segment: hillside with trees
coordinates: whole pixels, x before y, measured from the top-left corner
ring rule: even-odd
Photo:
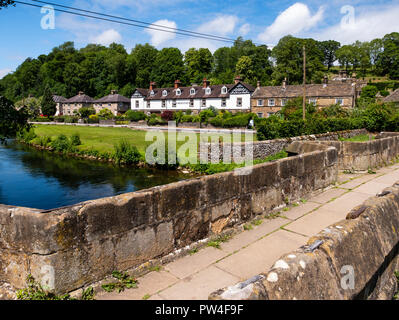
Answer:
[[[73,42],[67,42],[55,48],[48,54],[43,54],[35,58],[28,58],[12,73],[0,80],[0,94],[14,102],[30,96],[43,97],[46,86],[54,94],[69,98],[81,91],[94,98],[102,97],[114,89],[123,95],[129,97],[136,87],[147,88],[150,81],[156,81],[158,87],[172,86],[175,79],[179,79],[184,86],[200,82],[206,76],[213,84],[232,83],[235,75],[240,74],[246,82],[255,85],[258,80],[264,85],[280,85],[285,77],[288,84],[302,84],[302,47],[306,46],[307,78],[308,83],[321,83],[324,75],[338,73],[338,69],[344,69],[350,74],[355,72],[358,78],[372,79],[376,77],[393,80],[399,80],[399,32],[394,32],[369,42],[358,41],[351,45],[342,45],[335,41],[319,41],[312,39],[303,39],[290,36],[283,37],[271,51],[266,45],[256,45],[251,40],[237,39],[232,46],[219,48],[212,54],[208,48],[190,49],[183,54],[178,48],[164,48],[159,50],[148,44],[137,44],[129,54],[123,45],[114,43],[107,47],[91,43],[84,48],[76,49]]]

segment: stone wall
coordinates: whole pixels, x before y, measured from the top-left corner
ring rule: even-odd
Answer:
[[[395,183],[392,187],[386,189],[380,194],[367,200],[361,205],[349,212],[345,220],[335,223],[308,240],[307,244],[293,252],[283,255],[274,265],[271,269],[246,281],[230,287],[216,291],[210,295],[210,299],[252,299],[256,300],[269,299],[324,299],[377,299],[390,300],[398,289],[398,285],[394,273],[399,267],[399,183]],[[354,275],[353,288],[349,279],[343,277],[350,274]]]
[[[17,289],[25,286],[26,275],[32,274],[34,278],[57,293],[68,292],[102,279],[114,270],[125,270],[139,265],[151,259],[164,256],[183,246],[219,233],[251,219],[258,214],[266,214],[289,201],[296,201],[306,195],[335,183],[338,171],[337,164],[337,150],[331,147],[305,142],[312,145],[314,151],[292,157],[224,173],[201,177],[107,198],[88,201],[64,208],[43,211],[34,209],[8,206],[0,206],[0,285],[8,284]]]
[[[246,155],[250,158],[257,159],[263,159],[270,155],[275,154],[287,148],[292,142],[299,141],[338,141],[339,137],[350,138],[359,135],[368,133],[366,129],[357,129],[355,130],[349,130],[320,134],[300,136],[288,138],[259,141],[254,141],[251,155],[245,152],[245,147],[246,143],[234,143],[225,146],[227,153],[231,155],[232,159],[238,159],[242,156]],[[218,148],[215,148],[220,152],[212,152],[212,145],[209,143],[202,143],[199,158],[203,160],[216,163],[223,160],[223,144],[220,144]]]

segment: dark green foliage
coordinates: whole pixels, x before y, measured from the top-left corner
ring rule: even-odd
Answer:
[[[71,137],[70,139],[71,143],[73,146],[77,146],[81,145],[80,135],[78,133],[74,133]]]
[[[96,113],[95,108],[91,106],[92,107],[84,107],[80,108],[78,112],[80,116],[80,117],[85,118],[89,118],[90,115],[95,115]]]
[[[366,85],[362,90],[361,94],[361,98],[369,99],[373,99],[375,98],[377,93],[378,93],[378,88],[376,86],[372,85]]]
[[[112,274],[113,278],[114,278],[118,281],[102,285],[103,289],[108,292],[112,292],[116,290],[119,293],[125,290],[126,289],[137,288],[137,282],[135,278],[130,277],[127,273],[123,273],[118,271],[113,271]]]
[[[60,134],[52,141],[50,145],[55,151],[64,153],[75,152],[77,151],[76,147],[76,143],[80,143],[80,138],[76,135],[74,135],[74,138],[69,138],[63,134]],[[79,138],[79,141],[76,140]]]
[[[24,129],[18,132],[17,135],[17,139],[22,142],[26,143],[30,143],[33,139],[35,139],[37,136],[32,128],[27,128],[29,129]]]
[[[28,123],[28,114],[23,111],[17,111],[14,107],[11,101],[0,95],[0,143],[3,139],[14,137],[20,130],[25,129],[30,127]]]
[[[147,117],[144,112],[131,110],[128,110],[125,114],[125,118],[128,120],[136,122],[142,120],[146,120],[147,118]]]
[[[114,160],[119,164],[127,164],[125,165],[137,164],[143,158],[136,147],[125,140],[121,140],[118,144],[114,145]]]
[[[27,287],[23,289],[17,291],[17,299],[20,300],[76,300],[72,298],[71,298],[69,294],[59,296],[47,291],[38,283],[35,280],[31,275],[28,275],[27,280]]]
[[[45,88],[42,100],[41,108],[43,116],[54,116],[54,115],[56,112],[56,104],[53,99],[52,94],[48,85]]]

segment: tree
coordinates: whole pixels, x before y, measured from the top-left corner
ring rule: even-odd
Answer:
[[[336,51],[336,56],[341,66],[341,67],[345,67],[345,69],[348,73],[349,66],[353,65],[354,57],[353,47],[350,45],[344,45]]]
[[[335,54],[341,45],[339,42],[332,40],[327,40],[329,41],[325,41],[319,42],[319,45],[324,55],[324,65],[326,65],[328,71],[333,65],[333,64],[337,59]]]
[[[5,139],[14,137],[19,131],[23,129],[27,129],[30,127],[28,123],[28,115],[22,110],[19,111],[15,109],[11,101],[0,95],[0,140],[2,143]]]
[[[0,0],[0,11],[3,7],[14,6],[15,6],[15,5],[14,1],[10,0]]]
[[[382,40],[383,46],[384,47],[383,51],[379,54],[377,62],[377,68],[381,71],[383,75],[388,74],[391,79],[399,79],[399,32],[394,32],[384,36]]]
[[[39,116],[41,109],[40,111],[41,105],[41,99],[40,99],[33,97],[30,97],[20,100],[15,103],[15,107],[19,110],[23,107],[29,118],[33,118]]]
[[[48,85],[47,87],[46,85],[42,99],[42,107],[41,105],[42,114],[46,116],[53,116],[56,112],[56,103],[54,102],[52,94]]]
[[[158,51],[156,48],[147,43],[143,45],[139,44],[132,50],[131,55],[135,62],[137,66],[137,71],[135,83],[137,87],[144,88],[148,88],[150,81],[152,81],[151,76],[151,72],[153,68]]]
[[[257,80],[255,80],[256,74],[253,68],[253,63],[251,58],[247,56],[241,56],[236,65],[236,74],[242,76],[244,81],[252,83]]]
[[[207,49],[201,48],[199,49],[191,48],[184,54],[184,63],[185,65],[187,78],[190,83],[198,83],[206,76],[211,73],[212,67],[212,53]]]
[[[183,84],[185,83],[184,70],[183,56],[178,48],[164,48],[158,52],[151,74],[151,78],[157,83],[159,87],[169,87],[174,85],[174,80],[180,80]]]
[[[79,113],[80,117],[85,118],[89,118],[90,115],[92,115],[96,114],[96,112],[93,106],[89,106],[91,107],[82,107],[79,109]]]

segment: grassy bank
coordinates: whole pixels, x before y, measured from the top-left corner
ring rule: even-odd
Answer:
[[[73,156],[86,157],[93,159],[113,161],[118,164],[137,165],[148,165],[145,159],[145,154],[148,147],[155,141],[153,136],[160,133],[165,140],[166,144],[176,145],[176,149],[168,147],[168,151],[177,152],[178,160],[187,159],[189,163],[195,163],[198,159],[199,144],[204,135],[197,133],[178,133],[169,137],[167,132],[148,132],[140,130],[132,130],[128,128],[91,127],[79,126],[45,125],[34,125],[33,131],[25,133],[20,139],[23,142],[39,147],[66,154]],[[207,174],[229,171],[245,165],[246,164],[221,164],[187,164],[181,166],[192,171]],[[207,141],[225,141],[229,142],[233,141],[240,142],[230,133],[211,133],[212,139]],[[260,160],[256,160],[254,164],[274,160],[286,156],[286,154],[279,153],[279,154]],[[243,133],[240,138],[241,142],[245,141],[245,136]],[[175,168],[179,165],[171,166],[166,165],[165,168]],[[255,135],[251,135],[251,140],[256,140]]]

